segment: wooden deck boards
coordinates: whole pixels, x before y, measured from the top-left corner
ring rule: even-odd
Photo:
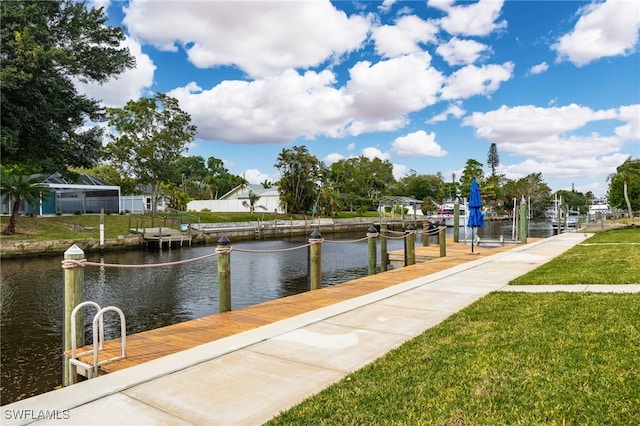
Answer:
[[[447,240],[447,257],[439,258],[439,245],[426,247],[416,246],[416,258],[433,258],[425,262],[357,279],[337,285],[258,304],[237,310],[217,314],[127,336],[127,358],[101,367],[101,374],[117,371],[187,349],[320,308],[382,289],[467,262],[513,248],[514,246],[506,246],[494,248],[476,248],[474,255],[470,255],[470,246]],[[100,360],[120,355],[120,339],[105,342],[105,349],[100,354]],[[81,358],[84,362],[91,363],[90,357]],[[78,351],[92,350],[90,345]]]

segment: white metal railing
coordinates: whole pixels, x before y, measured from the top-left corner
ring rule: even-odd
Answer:
[[[88,301],[77,305],[72,312],[71,319],[71,356],[69,359],[69,383],[74,384],[76,380],[77,368],[82,368],[86,373],[86,377],[90,379],[98,376],[98,370],[100,366],[126,358],[126,322],[124,314],[119,308],[112,306],[101,308],[96,302]],[[104,314],[109,311],[113,311],[119,314],[121,333],[121,348],[120,355],[115,357],[100,361],[98,352],[104,349]],[[97,311],[92,323],[92,348],[91,350],[78,353],[76,339],[76,316],[78,311],[85,306],[93,306]],[[80,357],[92,354],[92,364],[85,363],[79,359]]]

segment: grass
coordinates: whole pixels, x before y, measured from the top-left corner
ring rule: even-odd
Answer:
[[[435,327],[272,420],[268,425],[312,424],[316,425],[375,424],[497,425],[508,424],[562,425],[567,424],[640,424],[640,294],[540,293],[492,293]]]
[[[528,293],[494,292],[360,370],[271,420],[268,425],[312,424],[317,425],[370,424],[500,425],[509,424],[532,425],[610,425],[640,425],[640,294],[586,293]],[[557,283],[577,283],[576,263],[596,270],[604,266],[591,257],[618,246],[577,246],[553,260],[560,269],[554,273],[541,267],[529,273],[527,281]],[[624,229],[600,233],[586,241],[591,244],[638,242],[638,229]],[[637,275],[637,264],[627,263],[608,269],[605,274],[610,282],[623,282]],[[632,261],[639,254],[635,251],[630,256]]]
[[[62,240],[99,238],[100,215],[95,214],[48,216],[40,217],[19,216],[16,228],[18,234],[11,236],[1,236],[0,240]],[[270,221],[276,218],[281,220],[304,219],[305,215],[275,215],[271,213],[226,213],[199,212],[184,214],[184,222],[203,223],[254,222],[260,220]],[[151,227],[151,215],[122,215],[112,214],[104,216],[105,238],[110,239],[129,234],[129,227],[141,226],[143,218],[145,226]],[[167,217],[174,220],[173,224],[169,221],[165,221],[167,215],[160,212],[155,221],[155,226],[170,226],[177,227],[181,218],[180,212]],[[361,216],[356,213],[342,212],[336,217],[341,218],[353,218]],[[9,219],[8,215],[0,216],[0,226],[4,229]],[[366,217],[378,217],[377,212],[367,212]]]
[[[586,240],[583,244],[575,246],[562,255],[528,273],[509,282],[516,285],[530,284],[623,284],[640,283],[640,228],[635,227],[608,231],[598,233]]]

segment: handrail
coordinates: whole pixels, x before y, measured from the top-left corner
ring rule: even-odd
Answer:
[[[126,321],[122,310],[114,306],[109,306],[98,311],[93,321],[93,363],[94,377],[98,377],[98,370],[99,366],[115,361],[126,358]],[[99,337],[97,337],[96,332],[98,327],[98,323],[102,323],[104,313],[109,311],[114,311],[118,313],[121,324],[121,352],[120,356],[115,357],[99,362],[98,358],[99,344]]]
[[[76,316],[78,311],[82,308],[86,306],[91,306],[95,308],[98,312],[102,309],[100,307],[97,303],[90,301],[86,301],[77,305],[73,310],[71,314],[71,358],[75,358],[89,354],[92,351],[86,351],[82,353],[76,353],[77,349],[76,336]],[[98,344],[100,349],[103,349],[104,339],[104,322],[101,316],[99,326],[99,333]],[[95,336],[95,329],[94,334]]]

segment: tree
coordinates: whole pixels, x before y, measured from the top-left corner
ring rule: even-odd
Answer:
[[[283,149],[279,155],[274,166],[280,171],[281,177],[278,183],[278,189],[282,203],[286,206],[287,211],[298,213],[302,213],[310,211],[313,206],[319,190],[320,182],[323,177],[322,172],[324,168],[322,164],[315,156],[311,155],[305,146],[295,146],[291,149]]]
[[[386,192],[395,182],[393,175],[393,165],[387,160],[382,160],[378,158],[370,159],[364,156],[354,157],[355,158],[344,159],[332,164],[330,175],[330,180],[339,193],[350,194],[356,198],[368,199],[371,200],[377,198],[381,194]]]
[[[610,182],[608,194],[608,200],[610,205],[621,205],[623,201],[626,205],[630,219],[633,218],[633,211],[640,208],[640,159],[633,159],[629,156],[621,165],[617,167],[615,174],[609,176],[608,179]]]
[[[49,191],[48,187],[41,184],[38,177],[30,177],[23,175],[16,171],[8,171],[3,166],[0,170],[0,188],[4,197],[13,201],[10,218],[8,224],[1,233],[3,235],[14,235],[16,232],[16,224],[22,200],[32,204],[39,203],[43,193]]]
[[[484,176],[482,164],[478,161],[474,159],[468,159],[466,163],[465,168],[460,179],[460,187],[461,193],[463,197],[467,197],[470,191],[471,183],[474,178],[481,184]]]
[[[491,143],[487,159],[487,165],[490,167],[492,176],[495,176],[495,173],[496,169],[499,165],[499,156],[496,143]]]
[[[533,216],[540,216],[544,215],[544,211],[547,207],[551,196],[551,189],[542,178],[542,173],[533,173],[517,180],[508,180],[503,187],[503,191],[505,199],[505,204],[512,208],[514,199],[519,202],[524,195],[526,201],[531,203],[530,207]]]
[[[122,108],[109,108],[108,112],[110,117],[109,124],[116,132],[110,135],[111,141],[107,146],[107,150],[114,164],[128,175],[135,177],[140,184],[150,185],[152,200],[152,218],[155,217],[157,197],[161,183],[169,180],[175,173],[175,165],[181,154],[186,148],[186,144],[195,139],[196,127],[192,125],[190,115],[180,109],[177,100],[159,92],[153,98],[142,98],[137,101],[130,101]]]
[[[87,8],[83,1],[0,1],[2,55],[0,78],[2,83],[1,110],[2,141],[0,154],[5,165],[19,164],[32,172],[65,172],[69,166],[92,167],[101,156],[102,130],[97,126],[86,129],[87,120],[95,122],[104,118],[104,111],[97,101],[77,93],[72,80],[103,82],[136,65],[127,48],[121,48],[120,43],[124,38],[123,29],[105,26],[107,18],[102,9]]]

